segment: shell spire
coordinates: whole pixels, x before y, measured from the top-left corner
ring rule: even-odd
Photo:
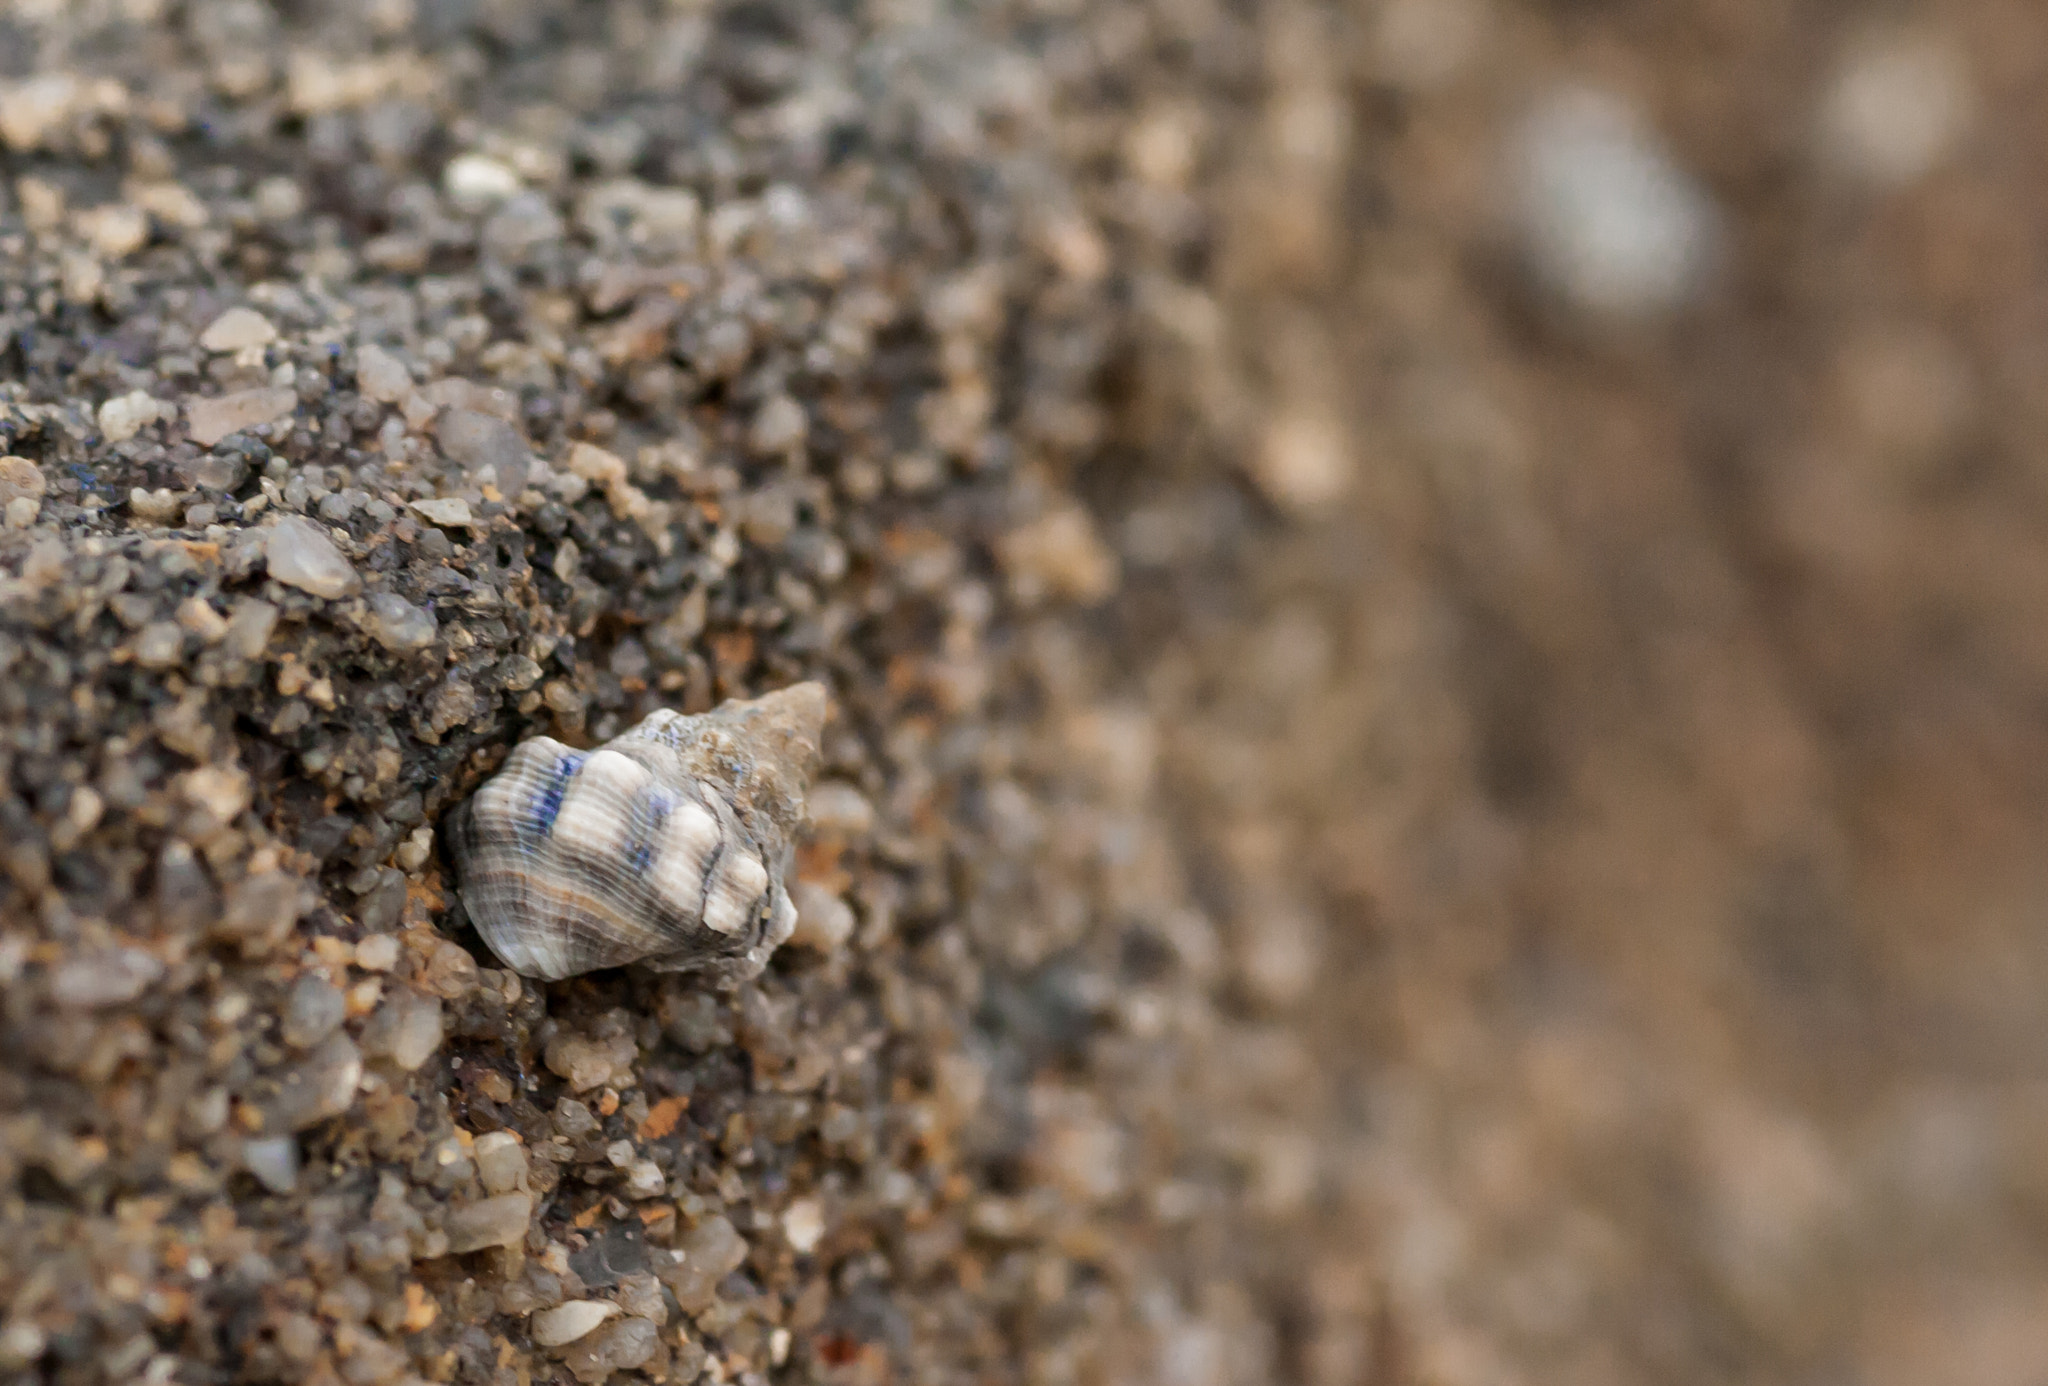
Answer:
[[[657,970],[704,970],[739,976],[756,974],[795,925],[785,882],[829,706],[823,686],[812,681],[693,716],[662,709],[602,746],[584,753],[545,737],[530,739],[451,818],[450,840],[464,905],[487,945],[512,971],[549,980],[635,963]]]

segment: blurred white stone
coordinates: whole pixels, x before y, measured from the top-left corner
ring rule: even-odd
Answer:
[[[790,891],[791,900],[797,911],[797,923],[789,941],[793,944],[829,953],[837,951],[853,935],[857,922],[853,910],[835,892],[814,883],[799,881]]]
[[[782,1223],[785,1236],[793,1250],[800,1255],[808,1255],[817,1247],[826,1230],[823,1206],[816,1198],[795,1200],[783,1214]]]
[[[1968,67],[1960,50],[1938,35],[1909,31],[1866,34],[1847,46],[1822,103],[1819,120],[1820,153],[1828,167],[1879,187],[1899,187],[1923,176],[1951,153],[1971,122],[1976,102]]]
[[[267,1190],[275,1194],[289,1193],[295,1188],[300,1168],[300,1156],[296,1137],[285,1135],[246,1140],[243,1145],[243,1165]]]
[[[260,313],[248,308],[237,306],[227,310],[215,319],[200,336],[199,344],[209,352],[237,352],[250,347],[267,345],[276,340],[278,334],[269,320]]]
[[[1603,316],[1638,317],[1676,306],[1699,292],[1713,270],[1721,234],[1719,212],[1700,185],[1677,164],[1632,108],[1612,94],[1584,87],[1565,87],[1546,95],[1524,118],[1510,139],[1510,177],[1514,216],[1531,268],[1546,284],[1582,310]]]
[[[515,170],[496,160],[479,154],[465,154],[452,159],[444,170],[444,190],[452,202],[463,211],[471,213],[482,211],[518,193],[524,185]]]
[[[1323,510],[1347,492],[1353,480],[1355,461],[1347,431],[1332,412],[1312,406],[1283,406],[1269,421],[1250,462],[1253,479],[1272,501],[1291,512],[1303,516]]]
[[[175,409],[157,400],[141,389],[106,400],[99,408],[97,417],[101,432],[109,442],[121,442],[133,437],[144,427],[161,419],[175,416]]]
[[[535,1343],[544,1347],[559,1346],[580,1340],[620,1311],[617,1305],[606,1301],[586,1300],[572,1300],[536,1312],[529,1318],[529,1331]]]

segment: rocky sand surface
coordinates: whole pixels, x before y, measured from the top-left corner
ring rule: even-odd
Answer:
[[[2028,6],[1950,3],[1865,21],[1763,3],[1678,8],[1475,0],[938,4],[934,0],[18,1],[0,19],[0,1383],[1030,1382],[1035,1383],[2034,1382],[2048,1371],[2041,836],[2048,810],[2038,181],[2048,30]],[[464,918],[441,836],[446,815],[532,734],[590,747],[664,706],[694,712],[808,679],[833,700],[793,885],[798,932],[761,977],[734,985],[626,968],[543,985],[501,969]]]

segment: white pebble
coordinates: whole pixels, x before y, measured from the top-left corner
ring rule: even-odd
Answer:
[[[573,1300],[533,1313],[529,1320],[529,1332],[535,1344],[545,1347],[554,1347],[574,1342],[586,1336],[619,1312],[619,1307],[612,1302],[593,1300]]]
[[[411,376],[404,363],[390,353],[374,345],[365,345],[357,350],[355,372],[358,390],[369,399],[387,403],[394,403],[406,397],[412,390]]]
[[[322,526],[301,517],[291,516],[281,519],[267,534],[265,552],[269,573],[277,581],[319,597],[337,599],[357,590],[359,577]]]
[[[144,390],[136,390],[107,400],[98,408],[97,419],[100,430],[108,442],[118,443],[133,437],[144,427],[174,413],[169,406],[157,400]]]
[[[293,413],[299,402],[293,391],[275,386],[241,391],[218,397],[189,399],[185,405],[189,435],[194,443],[209,448],[232,434],[278,421]]]
[[[1539,277],[1578,308],[1599,315],[1630,317],[1672,308],[1698,293],[1713,268],[1720,236],[1719,213],[1702,188],[1674,160],[1628,105],[1609,93],[1572,86],[1549,94],[1523,119],[1511,139],[1511,175],[1515,217],[1531,266]]]
[[[226,353],[267,345],[276,340],[278,334],[267,318],[255,310],[238,306],[227,310],[214,320],[200,335],[199,344],[209,352]]]
[[[507,165],[482,155],[466,154],[451,160],[444,171],[444,190],[451,200],[465,212],[478,212],[519,192],[523,186],[519,176]]]
[[[814,831],[853,837],[867,833],[873,827],[875,815],[873,807],[859,790],[842,781],[827,781],[814,788],[809,797],[809,815]]]
[[[473,516],[467,501],[459,497],[425,499],[412,502],[410,507],[435,525],[445,527],[470,527],[473,523]]]
[[[789,892],[798,917],[790,937],[792,943],[828,953],[838,951],[851,936],[857,924],[855,913],[838,895],[814,883],[798,882]]]
[[[449,1252],[461,1254],[493,1246],[511,1246],[525,1238],[534,1200],[530,1193],[514,1192],[495,1195],[450,1210],[445,1221]]]
[[[413,830],[406,840],[394,851],[394,860],[401,869],[408,872],[417,871],[422,867],[432,853],[434,836],[432,827],[424,825]]]
[[[84,1009],[121,1005],[133,1001],[164,974],[164,964],[150,954],[137,949],[120,948],[93,953],[63,963],[53,970],[50,986],[52,998],[62,1007]]]
[[[1323,510],[1346,493],[1352,482],[1356,460],[1345,428],[1329,411],[1310,406],[1281,409],[1268,423],[1252,465],[1253,478],[1272,501],[1297,515],[1309,515]]]
[[[243,1166],[269,1192],[282,1195],[292,1192],[295,1187],[300,1168],[300,1155],[296,1137],[287,1135],[246,1140],[243,1145]]]
[[[497,1131],[480,1135],[474,1140],[472,1152],[480,1180],[489,1194],[500,1194],[519,1190],[524,1187],[529,1173],[528,1157],[518,1137],[509,1131]]]
[[[625,1196],[636,1201],[662,1196],[667,1190],[667,1181],[659,1167],[653,1160],[639,1159],[628,1166],[624,1190]]]
[[[800,1255],[808,1255],[817,1247],[827,1230],[822,1204],[815,1198],[804,1198],[793,1202],[781,1217],[784,1235],[792,1249]]]
[[[1950,154],[1971,121],[1975,99],[1964,57],[1954,46],[1933,35],[1903,31],[1869,35],[1851,45],[1841,61],[1821,107],[1819,136],[1823,160],[1836,170],[1879,187],[1900,187],[1923,176]]]
[[[367,972],[390,972],[396,965],[399,949],[398,939],[391,935],[373,935],[358,942],[355,947],[355,964]]]

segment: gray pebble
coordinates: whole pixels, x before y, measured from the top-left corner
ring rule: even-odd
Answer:
[[[281,1024],[281,1036],[287,1044],[299,1049],[308,1049],[324,1040],[338,1029],[345,1017],[345,1001],[342,993],[322,976],[309,972],[299,978],[288,995]]]
[[[1712,268],[1719,238],[1719,213],[1702,188],[1672,158],[1628,105],[1603,91],[1571,87],[1548,95],[1522,122],[1512,140],[1515,210],[1530,263],[1536,274],[1578,308],[1597,314],[1632,316],[1673,307],[1695,294]]]
[[[493,470],[500,493],[513,497],[525,488],[533,460],[526,439],[508,423],[489,415],[465,409],[450,409],[441,416],[434,432],[441,451],[448,460],[472,473]]]
[[[440,1046],[444,1034],[441,1003],[438,998],[401,987],[388,996],[364,1028],[363,1048],[370,1057],[386,1059],[402,1071],[410,1072],[419,1069]]]
[[[275,1194],[288,1194],[294,1190],[300,1170],[300,1154],[296,1137],[287,1135],[249,1139],[242,1144],[242,1166],[269,1191]]]
[[[155,957],[141,950],[123,948],[88,954],[60,965],[49,982],[53,999],[62,1007],[83,1009],[99,1008],[132,1002],[164,974],[164,964]]]
[[[342,555],[324,528],[313,521],[290,515],[277,523],[268,533],[264,552],[270,575],[279,582],[322,598],[335,599],[348,595],[360,585],[357,575],[349,561]]]
[[[522,1191],[491,1196],[450,1210],[445,1225],[449,1251],[460,1254],[495,1246],[512,1246],[524,1238],[532,1210],[532,1196]]]
[[[438,632],[438,623],[435,616],[394,593],[380,592],[371,595],[367,600],[369,633],[386,649],[395,652],[409,652],[423,648],[433,641]]]
[[[614,1373],[639,1367],[650,1360],[659,1346],[659,1331],[651,1321],[637,1318],[625,1318],[615,1320],[575,1343],[564,1352],[563,1361],[573,1375],[587,1386],[610,1379]]]
[[[281,1074],[277,1093],[264,1106],[265,1128],[273,1132],[295,1132],[347,1111],[353,1103],[363,1070],[362,1058],[354,1043],[345,1034],[335,1033],[304,1058]]]

